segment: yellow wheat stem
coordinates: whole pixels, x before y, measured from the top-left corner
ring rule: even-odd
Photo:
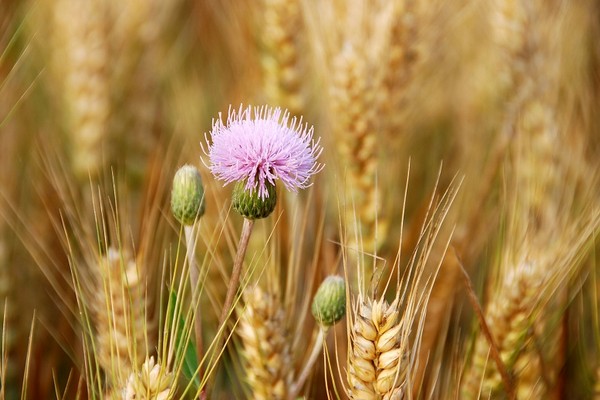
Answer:
[[[291,353],[291,342],[286,324],[286,318],[283,310],[276,297],[257,287],[247,291],[244,296],[245,306],[237,331],[243,342],[243,356],[245,360],[246,379],[251,389],[253,399],[287,399],[293,383],[293,363]]]

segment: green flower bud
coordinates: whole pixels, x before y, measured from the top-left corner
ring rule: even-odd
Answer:
[[[272,213],[275,208],[277,199],[275,185],[267,181],[265,184],[268,192],[268,196],[261,200],[257,189],[251,192],[245,189],[246,183],[243,181],[238,181],[234,187],[232,196],[233,208],[246,218],[254,220],[268,217]]]
[[[202,216],[205,212],[204,195],[204,190],[201,177],[196,167],[189,165],[185,165],[178,170],[174,176],[171,197],[171,210],[176,219],[185,225],[192,225],[196,219]]]
[[[346,295],[345,282],[343,277],[337,275],[333,275],[326,278],[321,284],[314,297],[312,305],[312,314],[321,326],[328,327],[333,325],[342,319],[346,311]]]

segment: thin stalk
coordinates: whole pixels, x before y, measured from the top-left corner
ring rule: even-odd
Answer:
[[[316,339],[314,343],[309,357],[301,373],[296,381],[292,386],[288,398],[291,400],[296,399],[302,387],[310,374],[319,355],[321,354],[326,335],[328,332],[328,328],[319,327],[319,331]]]
[[[234,263],[231,277],[229,282],[227,294],[219,320],[219,327],[223,327],[226,323],[239,285],[242,267],[254,223],[255,221],[245,218],[236,256]]]
[[[190,282],[192,293],[192,304],[195,308],[194,313],[194,327],[196,343],[196,351],[199,363],[203,357],[202,321],[201,315],[199,280],[199,269],[195,259],[196,245],[196,237],[197,229],[196,225],[186,225],[184,229],[186,241],[186,248],[190,277]]]

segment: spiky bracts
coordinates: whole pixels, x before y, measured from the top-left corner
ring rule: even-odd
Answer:
[[[256,287],[247,291],[244,296],[245,306],[237,332],[243,341],[243,356],[245,360],[246,379],[249,385],[253,399],[287,399],[293,380],[293,362],[291,352],[291,343],[288,333],[285,314],[276,296]]]
[[[142,272],[130,256],[111,247],[105,256],[99,260],[97,281],[92,306],[96,334],[95,339],[95,351],[98,364],[105,372],[109,387],[122,386],[135,366],[145,360],[151,348],[149,343],[154,335],[154,320],[147,318],[148,302],[146,296],[146,283]]]
[[[262,0],[263,6],[261,10],[262,22],[261,38],[264,47],[261,57],[261,63],[263,71],[264,89],[269,104],[280,106],[288,109],[292,115],[301,115],[303,110],[305,101],[304,96],[302,82],[304,68],[300,51],[302,35],[302,25],[301,2],[297,0]]]
[[[348,386],[348,396],[352,399],[358,400],[401,399],[405,390],[405,380],[407,372],[406,360],[408,355],[402,353],[407,351],[407,347],[402,345],[402,340],[406,340],[402,335],[402,326],[398,308],[398,299],[389,305],[385,300],[375,300],[365,299],[359,296],[354,317],[350,339],[350,349],[347,374]]]
[[[175,398],[175,380],[174,375],[165,368],[159,361],[155,362],[154,357],[150,357],[142,364],[140,372],[133,372],[128,379],[126,388],[122,398],[125,400],[167,400]]]

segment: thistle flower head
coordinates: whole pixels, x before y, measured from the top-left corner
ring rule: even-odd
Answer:
[[[217,179],[225,181],[225,184],[238,181],[245,181],[245,190],[253,193],[256,189],[261,200],[269,197],[268,183],[275,186],[275,180],[280,180],[288,190],[295,192],[309,186],[310,177],[321,170],[323,166],[316,161],[323,150],[318,141],[313,140],[313,129],[295,118],[290,119],[289,112],[264,106],[253,108],[249,106],[244,109],[241,105],[238,111],[230,109],[226,126],[219,115],[219,120],[214,121],[211,133],[212,143],[208,145],[209,169]]]

